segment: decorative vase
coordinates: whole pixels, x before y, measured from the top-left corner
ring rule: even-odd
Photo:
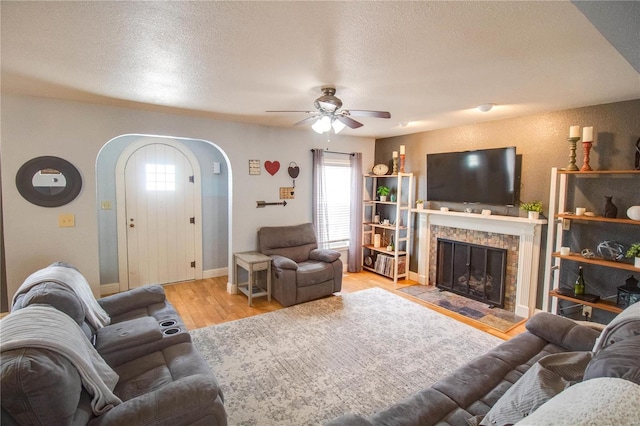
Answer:
[[[531,220],[535,220],[539,219],[539,215],[540,213],[536,211],[528,211],[528,218]]]
[[[612,201],[612,197],[610,196],[605,196],[606,202],[605,201],[604,213],[604,217],[607,218],[616,218],[617,216],[617,208],[613,202]]]
[[[640,221],[640,205],[635,205],[637,206],[631,206],[627,211],[627,216],[631,219],[636,221]]]
[[[396,202],[397,199],[396,196],[397,198],[396,194],[391,194],[390,197],[390,201],[392,202]]]

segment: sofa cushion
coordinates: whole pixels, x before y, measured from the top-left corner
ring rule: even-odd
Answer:
[[[480,424],[485,425],[498,425],[513,424],[529,415],[548,400],[576,382],[582,379],[585,369],[591,358],[591,352],[566,352],[546,356],[531,367],[504,395],[492,408]]]
[[[569,351],[590,351],[600,333],[596,330],[578,325],[573,321],[559,316],[544,312],[537,314],[527,321],[526,326],[527,330],[536,335],[549,342],[559,346]]]
[[[296,283],[298,287],[310,286],[332,280],[334,276],[334,269],[332,264],[318,261],[306,261],[298,264],[298,269],[296,272]]]
[[[283,256],[277,255],[271,255],[274,268],[283,269],[297,270],[298,268],[298,264],[291,259],[288,258]]]
[[[340,258],[340,254],[337,250],[323,249],[316,249],[311,251],[309,257],[311,260],[315,260],[324,262],[331,263],[335,261]]]
[[[637,426],[640,418],[640,386],[632,382],[617,378],[596,378],[573,385],[545,403],[532,414],[518,423],[518,426],[552,425],[557,426],[596,425]]]
[[[97,331],[96,336],[96,349],[101,355],[143,345],[147,343],[162,339],[163,335],[158,322],[152,317],[144,317],[126,321],[115,324],[109,325]]]
[[[54,282],[44,282],[32,288],[25,293],[17,297],[12,310],[24,308],[31,305],[38,304],[48,305],[66,314],[80,325],[84,322],[85,316],[85,310],[78,296],[69,288]]]
[[[601,377],[614,377],[626,379],[640,385],[640,336],[634,336],[615,343],[606,347],[598,352],[590,362],[585,371],[584,380]]]
[[[308,260],[310,252],[318,247],[314,228],[311,222],[294,226],[272,227],[264,227],[258,230],[259,251],[264,254],[269,255],[280,255],[289,258],[298,263]]]
[[[82,389],[81,379],[77,371],[65,357],[44,349],[25,348],[2,352],[1,368],[2,406],[15,420],[19,424],[71,424],[78,406]]]

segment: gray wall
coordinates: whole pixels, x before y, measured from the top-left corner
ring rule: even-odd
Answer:
[[[376,140],[375,162],[389,162],[393,152],[401,145],[406,145],[406,171],[415,173],[417,182],[417,198],[426,199],[426,154],[433,153],[511,146],[515,146],[522,160],[520,199],[524,201],[541,200],[544,205],[544,215],[548,216],[550,173],[552,167],[565,168],[569,159],[569,146],[567,140],[570,125],[594,126],[594,143],[591,153],[591,167],[596,170],[632,169],[636,142],[640,136],[640,99],[630,101],[599,105],[502,120],[490,121],[484,123]],[[612,185],[587,179],[579,183],[577,190],[570,192],[569,205],[583,206],[602,216],[604,207],[604,195],[612,195],[619,209],[619,217],[627,217],[623,214],[629,206],[640,204],[640,190],[636,176],[634,185],[623,179]],[[604,227],[593,226],[588,229],[577,230],[572,236],[573,248],[595,248],[598,242],[604,240],[617,240],[625,244],[640,240],[640,235],[632,235],[637,230],[621,227]],[[622,284],[628,273],[620,272],[605,268],[596,269],[589,267],[589,279],[594,284],[604,282],[601,291],[607,295],[615,293],[615,287]],[[477,210],[490,207],[495,214],[516,215],[525,215],[516,208],[485,206],[472,206]],[[575,279],[576,264],[563,279],[567,283]],[[577,152],[577,163],[582,165],[583,153],[580,143]],[[445,203],[453,209],[462,210],[465,206],[461,204]],[[417,271],[417,260],[414,256],[411,260],[410,270]],[[540,263],[540,280],[542,284],[544,262]],[[543,236],[543,248],[546,243],[546,227]],[[439,207],[436,202],[431,207]]]
[[[228,258],[230,253],[257,249],[256,232],[262,226],[283,226],[311,221],[311,148],[328,148],[335,151],[362,152],[364,167],[373,163],[374,139],[337,134],[330,141],[307,128],[276,128],[214,119],[200,114],[156,112],[111,106],[3,94],[1,111],[2,165],[1,169],[4,224],[4,238],[8,297],[12,297],[19,285],[34,271],[58,260],[64,260],[75,265],[85,275],[96,295],[100,294],[100,264],[96,162],[100,151],[107,142],[119,136],[133,134],[158,135],[207,141],[222,149],[229,162],[228,179],[231,186],[231,198],[228,202],[229,234],[226,250]],[[31,204],[21,197],[15,186],[15,175],[21,165],[29,159],[44,155],[54,155],[68,160],[78,168],[83,179],[83,189],[74,201],[62,207],[44,208]],[[302,169],[296,183],[296,198],[288,201],[287,207],[256,208],[256,200],[279,201],[279,187],[290,186],[292,182],[285,169],[290,161],[295,161]],[[279,161],[283,167],[274,177],[264,171],[258,176],[248,175],[248,159]],[[75,214],[76,226],[72,228],[59,228],[57,222],[59,214]],[[202,171],[211,169],[206,165]]]

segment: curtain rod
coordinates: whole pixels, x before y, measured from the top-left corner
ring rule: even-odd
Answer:
[[[335,154],[349,155],[351,156],[356,154],[354,153],[341,152],[333,151],[318,149],[324,152]],[[311,153],[312,152],[316,151],[316,149],[311,149]]]

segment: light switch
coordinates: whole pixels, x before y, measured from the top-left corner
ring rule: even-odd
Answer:
[[[73,214],[60,214],[58,220],[58,226],[61,227],[74,227],[75,225],[75,215]]]

